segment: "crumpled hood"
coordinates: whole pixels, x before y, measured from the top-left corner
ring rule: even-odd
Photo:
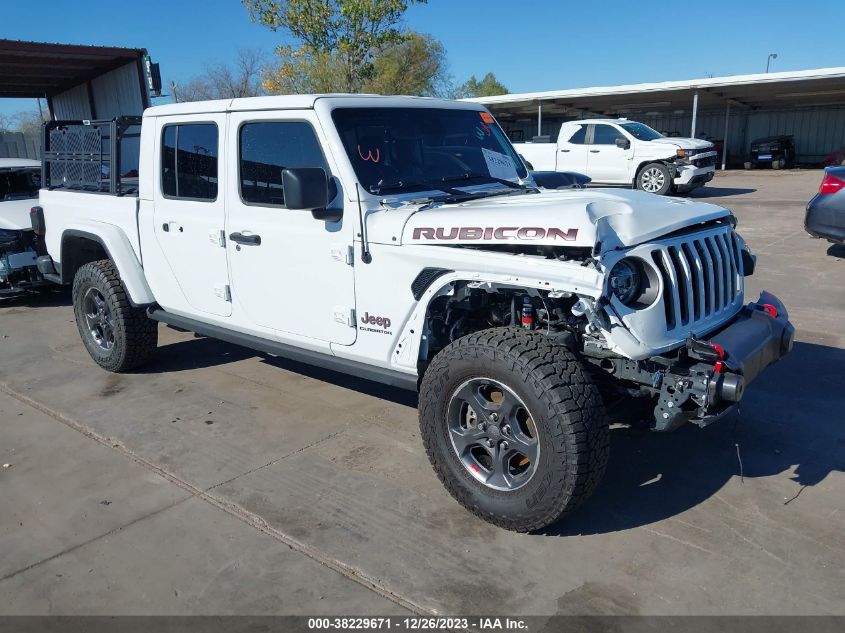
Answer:
[[[31,225],[30,212],[31,208],[37,204],[37,199],[24,199],[20,200],[0,201],[0,229],[31,229]]]
[[[730,215],[730,211],[719,206],[681,198],[662,197],[639,191],[619,189],[589,189],[585,190],[547,191],[537,194],[509,195],[421,209],[409,216],[402,230],[402,243],[442,245],[461,244],[524,244],[583,247],[593,248],[600,241],[602,251],[637,245],[690,226]],[[370,234],[372,240],[390,242],[390,236],[379,236],[379,228],[389,228],[376,221]]]
[[[680,149],[712,150],[714,146],[712,142],[694,138],[672,137],[662,137],[649,142],[674,146]]]

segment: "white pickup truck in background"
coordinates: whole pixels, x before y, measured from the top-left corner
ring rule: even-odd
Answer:
[[[556,143],[517,143],[515,147],[531,169],[582,173],[590,177],[594,183],[628,185],[645,191],[662,195],[687,192],[703,185],[714,177],[717,154],[712,143],[694,138],[667,138],[645,124],[625,119],[586,119],[563,123]]]

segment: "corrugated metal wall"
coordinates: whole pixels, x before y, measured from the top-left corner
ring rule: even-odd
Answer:
[[[87,87],[84,83],[68,90],[52,98],[52,109],[55,118],[59,120],[84,120],[92,118]]]
[[[123,115],[142,115],[144,107],[144,96],[141,92],[142,88],[139,77],[137,63],[131,62],[92,80],[91,85],[91,94],[93,95],[94,113],[91,109],[87,85],[82,84],[52,98],[54,116],[59,120],[108,119]]]
[[[26,135],[17,132],[15,133],[0,133],[0,158],[24,158],[36,160],[40,159],[40,137],[37,135]]]
[[[92,85],[96,114],[97,119],[109,119],[123,115],[141,115],[144,109],[137,64],[132,62],[93,80]]]
[[[799,163],[817,163],[834,150],[845,146],[845,106],[826,106],[822,107],[750,111],[731,108],[728,136],[728,162],[735,165],[743,162],[748,154],[751,141],[758,138],[781,134],[793,134]],[[689,136],[691,128],[691,113],[675,114],[628,113],[627,118],[645,123],[660,132],[667,132],[671,135]],[[723,140],[725,131],[725,110],[700,112],[697,118],[697,137]],[[535,119],[504,124],[507,132],[521,131],[525,140],[530,140],[536,134],[537,128]],[[572,119],[544,117],[542,132],[556,138],[561,122]]]

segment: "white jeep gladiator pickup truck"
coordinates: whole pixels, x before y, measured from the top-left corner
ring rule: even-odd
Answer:
[[[118,144],[126,122],[56,122],[45,127],[44,184],[33,221],[49,252],[38,264],[55,280],[71,285],[77,328],[93,360],[108,371],[126,372],[152,359],[161,322],[270,353],[419,392],[420,433],[432,465],[449,492],[470,511],[503,528],[524,531],[546,527],[581,504],[595,489],[608,461],[609,433],[604,402],[651,399],[654,430],[668,431],[688,422],[704,426],[724,415],[742,398],[744,387],[791,348],[794,332],[782,303],[768,293],[746,305],[742,288],[756,261],[735,232],[735,216],[719,206],[625,190],[539,190],[491,114],[477,104],[408,97],[302,95],[166,105],[147,109],[141,126],[139,171],[125,168],[126,148],[99,151],[105,139]],[[93,149],[86,164],[81,147]]]
[[[563,123],[555,143],[519,143],[514,146],[533,169],[582,173],[590,177],[594,183],[625,185],[659,195],[688,192],[707,183],[714,177],[717,154],[712,143],[694,138],[666,138],[645,124],[625,119],[586,119]]]

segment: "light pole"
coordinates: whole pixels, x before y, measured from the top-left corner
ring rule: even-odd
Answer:
[[[778,57],[777,53],[770,53],[767,58],[766,71],[767,74],[769,71],[770,64],[771,60],[776,59]]]

